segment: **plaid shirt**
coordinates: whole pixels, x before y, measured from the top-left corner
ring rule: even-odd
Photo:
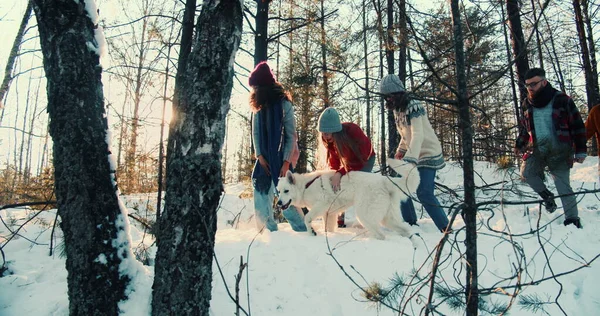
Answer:
[[[576,155],[586,155],[587,151],[586,138],[586,131],[584,123],[578,109],[571,98],[562,92],[558,92],[554,98],[552,114],[552,119],[557,138],[560,142],[568,144],[573,147]],[[520,152],[524,153],[523,158],[524,160],[531,154],[536,143],[535,128],[533,122],[533,107],[526,98],[521,105],[522,117],[518,125],[519,134],[516,140],[515,148]],[[569,161],[569,165],[572,166],[573,160],[573,156]]]

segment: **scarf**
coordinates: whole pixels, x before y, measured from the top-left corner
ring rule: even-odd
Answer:
[[[260,133],[259,145],[261,153],[269,165],[271,175],[269,176],[259,163],[258,159],[256,160],[252,175],[253,185],[256,191],[264,194],[267,193],[273,182],[276,187],[278,185],[279,173],[283,163],[283,146],[282,142],[283,128],[283,109],[281,100],[272,105],[262,109],[256,114],[257,123]]]
[[[540,108],[544,107],[549,104],[552,99],[555,95],[557,91],[557,90],[553,88],[549,82],[548,82],[545,87],[541,90],[540,90],[538,94],[532,98],[531,99],[528,95],[527,99],[528,101],[533,107]]]

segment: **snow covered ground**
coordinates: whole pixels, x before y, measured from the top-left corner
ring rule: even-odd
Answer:
[[[235,296],[235,277],[239,272],[240,260],[247,264],[239,284],[241,305],[246,313],[254,315],[319,316],[399,315],[397,309],[408,315],[422,314],[430,289],[429,277],[436,246],[442,237],[431,220],[424,214],[415,230],[422,238],[417,249],[413,249],[409,240],[388,231],[386,240],[376,240],[367,235],[349,211],[347,215],[348,227],[325,235],[321,221],[315,221],[318,237],[292,231],[288,224],[279,224],[279,231],[258,233],[252,219],[252,200],[244,197],[248,189],[244,184],[227,185],[220,211],[216,239],[213,290],[210,315],[234,315],[236,307],[229,295]],[[490,205],[480,209],[478,230],[479,288],[492,289],[494,294],[480,297],[486,310],[511,304],[509,315],[597,315],[600,308],[600,260],[593,261],[600,255],[600,217],[598,192],[578,195],[580,215],[584,230],[563,226],[562,208],[553,214],[538,210],[538,203]],[[50,236],[56,214],[55,210],[43,212],[34,217],[37,211],[25,209],[0,210],[0,244],[9,270],[0,280],[0,315],[12,316],[31,315],[68,315],[68,305],[65,260],[60,254],[60,244],[50,257]],[[459,215],[453,226],[454,230],[444,247],[432,302],[438,312],[447,315],[463,315],[464,309],[452,307],[464,299],[452,293],[465,283],[464,237],[463,223]],[[519,182],[516,170],[498,170],[495,165],[476,162],[477,202],[503,200],[513,202],[538,200],[529,187]],[[149,315],[153,267],[139,264],[134,284],[135,292],[121,305],[124,315]],[[438,195],[444,206],[449,207],[462,196],[462,169],[452,162],[438,173]],[[572,185],[575,190],[595,190],[598,186],[597,157],[590,157],[582,164],[576,164],[572,172]],[[144,233],[142,225],[131,222],[132,249],[146,263],[151,263],[155,251],[151,234]],[[410,286],[399,296],[390,296],[385,306],[369,300],[362,289],[371,288],[370,294],[379,296],[400,279]],[[155,202],[152,197],[137,195],[124,198],[131,211],[143,215]],[[56,227],[54,244],[61,242],[60,229]],[[539,234],[529,233],[538,226],[542,227]],[[522,285],[514,298],[517,281]],[[13,231],[20,229],[14,238],[6,225]],[[482,315],[498,313],[481,311]],[[538,305],[525,304],[537,300]]]

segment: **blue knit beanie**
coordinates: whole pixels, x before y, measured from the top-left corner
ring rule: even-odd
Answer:
[[[388,74],[381,80],[380,85],[380,93],[384,95],[389,95],[395,93],[403,92],[406,91],[399,77],[395,74]]]
[[[322,112],[319,118],[318,125],[318,131],[322,133],[334,133],[342,131],[342,126],[338,112],[333,108],[329,107]]]

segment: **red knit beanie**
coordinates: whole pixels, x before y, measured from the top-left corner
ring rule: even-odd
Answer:
[[[251,73],[248,81],[250,86],[265,86],[274,84],[276,80],[275,79],[273,74],[266,61],[263,61],[257,64],[255,68]]]

